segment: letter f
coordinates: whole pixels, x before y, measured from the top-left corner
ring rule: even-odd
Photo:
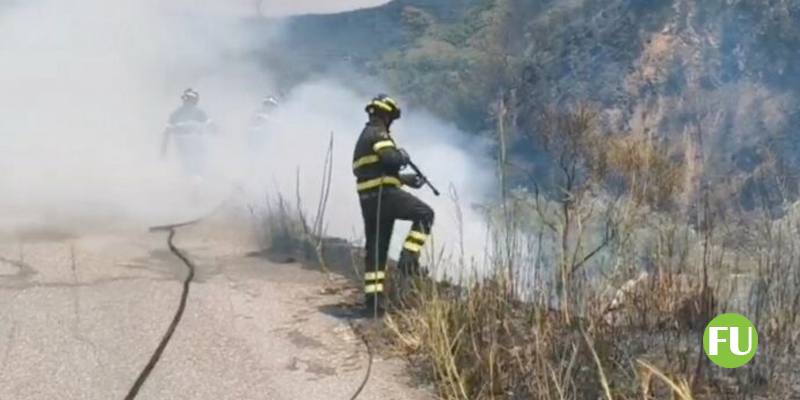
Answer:
[[[722,331],[726,331],[729,329],[726,327],[710,327],[709,332],[709,354],[714,356],[719,355],[719,348],[718,343],[725,343],[728,341],[725,339],[720,337],[719,333]]]

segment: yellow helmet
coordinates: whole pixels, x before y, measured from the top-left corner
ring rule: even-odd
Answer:
[[[386,94],[379,94],[371,100],[371,102],[364,108],[369,115],[381,115],[387,117],[392,121],[401,118],[401,111],[397,102]]]

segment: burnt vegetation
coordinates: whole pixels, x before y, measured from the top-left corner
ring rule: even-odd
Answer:
[[[797,169],[800,165],[797,104],[800,99],[800,27],[800,4],[791,1],[591,0],[577,2],[501,0],[442,1],[398,0],[380,8],[336,16],[304,17],[291,23],[294,40],[316,43],[313,49],[296,54],[297,59],[320,60],[323,48],[337,48],[350,68],[378,77],[410,101],[458,123],[462,130],[495,139],[500,180],[487,220],[492,233],[483,278],[462,281],[458,290],[448,284],[419,282],[411,306],[401,308],[385,319],[398,353],[410,358],[446,399],[523,399],[790,398],[800,393],[796,371],[800,300],[800,242],[798,238]],[[759,329],[762,344],[752,364],[734,372],[710,364],[702,353],[702,331],[711,317],[726,311],[745,313]],[[294,68],[288,76],[313,75],[314,62],[306,70]],[[474,266],[453,260],[461,270],[472,271]],[[359,45],[342,46],[351,35]],[[363,41],[380,33],[381,41]]]

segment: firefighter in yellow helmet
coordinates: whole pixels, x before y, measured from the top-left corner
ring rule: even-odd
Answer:
[[[353,159],[353,171],[357,181],[357,189],[364,221],[366,241],[365,296],[367,311],[382,314],[384,307],[384,286],[388,250],[395,220],[407,220],[412,222],[412,227],[405,240],[398,263],[399,270],[406,276],[420,275],[419,256],[429,234],[434,220],[434,212],[431,207],[401,188],[407,186],[418,189],[426,183],[419,175],[400,173],[410,160],[407,152],[399,147],[390,133],[390,125],[401,116],[401,111],[396,101],[385,95],[378,95],[365,107],[369,119],[356,144]]]

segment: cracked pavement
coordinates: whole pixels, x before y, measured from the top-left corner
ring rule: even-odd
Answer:
[[[141,230],[122,230],[112,233],[18,239],[4,236],[0,242],[0,391],[0,399],[122,399],[158,343],[174,313],[180,294],[180,281],[185,275],[185,266],[167,250],[165,233],[148,233]],[[360,383],[367,365],[367,352],[346,321],[323,311],[343,301],[339,294],[326,294],[324,274],[292,264],[271,264],[263,259],[246,256],[257,249],[243,233],[249,225],[207,223],[179,229],[175,242],[197,264],[197,276],[191,288],[185,315],[165,353],[136,399],[349,399]],[[433,399],[428,390],[413,387],[401,361],[376,358],[372,377],[360,399]]]

